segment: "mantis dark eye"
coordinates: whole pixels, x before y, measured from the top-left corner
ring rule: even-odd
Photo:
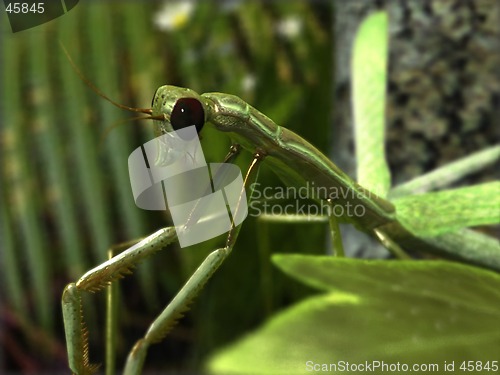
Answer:
[[[174,130],[177,130],[194,125],[198,133],[200,132],[205,122],[204,110],[202,105],[198,99],[192,98],[182,98],[178,99],[172,111],[170,119],[171,124]]]

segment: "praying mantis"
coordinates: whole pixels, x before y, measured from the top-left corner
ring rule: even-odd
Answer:
[[[345,190],[350,193],[334,203],[342,205],[362,205],[366,214],[359,217],[353,216],[347,219],[360,228],[384,236],[383,226],[395,222],[394,208],[391,203],[371,193],[353,181],[313,146],[288,129],[281,127],[236,96],[218,93],[199,94],[189,89],[163,85],[156,92],[151,109],[142,110],[154,120],[159,135],[187,125],[195,125],[200,131],[205,124],[212,124],[217,130],[228,133],[233,140],[233,145],[225,161],[232,162],[243,148],[251,152],[254,158],[244,180],[245,188],[254,180],[260,164],[265,159],[287,184],[300,186],[306,181],[314,182],[315,186]],[[88,347],[82,314],[81,291],[95,292],[102,289],[125,274],[141,260],[177,240],[174,227],[168,227],[154,233],[113,258],[89,271],[76,282],[68,285],[63,292],[62,303],[70,367],[75,374],[90,374],[97,368],[88,362]],[[225,246],[211,252],[177,295],[153,323],[146,334],[133,348],[128,358],[125,373],[130,374],[139,373],[146,356],[148,346],[162,339],[220,265],[231,252],[235,244],[240,227],[231,227]],[[336,228],[336,218],[332,211],[331,219],[332,227]],[[331,197],[324,195],[317,199],[328,201]]]
[[[143,109],[131,108],[113,103],[121,108],[144,113],[154,122],[156,134],[161,135],[194,125],[199,133],[206,126],[211,126],[230,137],[233,142],[224,162],[233,162],[244,149],[254,156],[244,178],[244,187],[249,190],[257,177],[260,164],[265,161],[287,186],[300,187],[307,186],[316,191],[315,200],[346,209],[350,206],[361,207],[361,214],[336,216],[334,209],[330,211],[328,217],[333,239],[334,254],[341,257],[343,252],[338,229],[338,222],[348,222],[360,230],[378,239],[388,248],[401,256],[406,256],[401,248],[427,249],[440,246],[440,244],[414,235],[410,224],[399,217],[394,204],[358,184],[311,144],[292,131],[278,125],[262,113],[238,97],[221,93],[211,93],[199,94],[190,89],[167,85],[159,87],[154,96],[151,108]],[[75,282],[67,285],[62,295],[62,306],[67,345],[69,366],[74,374],[93,374],[98,367],[90,363],[88,350],[87,331],[84,321],[81,297],[83,292],[97,292],[127,274],[143,259],[165,248],[177,239],[175,227],[166,227],[146,237],[107,261],[90,270]],[[159,342],[165,337],[219,267],[230,254],[235,246],[241,226],[233,225],[229,230],[225,244],[209,254],[173,299],[152,323],[142,338],[138,340],[127,358],[124,373],[128,375],[140,374],[150,345]]]
[[[220,93],[198,94],[192,90],[173,86],[161,86],[155,94],[152,108],[143,110],[154,120],[159,134],[166,133],[186,124],[193,124],[200,130],[209,123],[219,131],[228,133],[233,140],[233,145],[225,161],[232,162],[243,148],[253,154],[253,160],[245,176],[244,183],[247,188],[254,180],[260,163],[265,160],[287,185],[301,186],[307,181],[314,182],[314,186],[333,188],[350,192],[334,202],[343,206],[356,205],[363,207],[364,215],[343,218],[362,230],[381,239],[383,243],[398,247],[392,240],[393,235],[405,230],[402,224],[398,222],[393,204],[365,189],[352,180],[312,145],[290,130],[281,127],[238,97]],[[85,291],[96,292],[129,272],[141,260],[165,247],[176,240],[174,227],[167,227],[152,234],[121,253],[84,274],[76,283],[69,284],[64,291],[62,301],[70,367],[75,374],[90,374],[97,368],[88,362],[88,347],[82,314],[81,293]],[[149,345],[161,341],[214,273],[234,248],[240,227],[233,226],[229,232],[225,246],[211,252],[170,303],[151,325],[144,337],[137,342],[127,360],[125,374],[138,374],[143,364]],[[337,219],[333,213],[329,217],[333,229],[336,228]],[[331,200],[327,194],[316,199],[327,201]]]

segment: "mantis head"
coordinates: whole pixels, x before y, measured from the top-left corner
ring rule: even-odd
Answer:
[[[206,121],[206,109],[203,101],[200,95],[190,89],[167,85],[158,88],[153,98],[152,105],[151,119],[156,120],[155,122],[157,135],[161,135],[182,129],[191,126],[195,126],[197,133],[200,133]]]

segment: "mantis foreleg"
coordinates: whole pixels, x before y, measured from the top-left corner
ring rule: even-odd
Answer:
[[[88,349],[88,335],[83,316],[83,310],[81,296],[82,291],[94,292],[98,291],[127,274],[143,259],[160,250],[177,239],[175,227],[168,227],[158,231],[138,242],[128,249],[84,274],[76,283],[71,283],[65,288],[62,298],[62,306],[67,345],[69,366],[74,373],[80,375],[94,374],[99,366],[90,363]],[[205,260],[171,302],[152,324],[144,337],[136,343],[128,358],[125,370],[126,374],[139,374],[147,352],[148,345],[161,341],[182,315],[188,309],[189,305],[215,271],[230,253],[238,236],[239,228],[233,225],[228,234],[225,247],[216,250],[209,254]],[[255,177],[260,163],[264,156],[257,153],[245,177],[244,186],[250,186],[251,182]],[[239,151],[238,147],[234,146],[224,161],[233,161]]]
[[[147,237],[125,251],[107,261],[84,274],[76,283],[71,283],[66,286],[62,298],[62,307],[68,354],[69,365],[74,374],[85,375],[94,373],[98,366],[91,364],[89,360],[87,330],[84,322],[81,295],[81,291],[95,292],[101,290],[112,282],[130,273],[132,268],[136,266],[142,259],[162,249],[177,238],[174,226],[160,230]]]
[[[135,344],[127,359],[124,375],[135,375],[140,374],[147,352],[149,345],[155,343],[160,342],[172,328],[184,312],[188,310],[190,304],[218,268],[231,252],[239,233],[241,226],[234,226],[234,223],[229,231],[225,246],[211,252],[173,299],[154,321],[150,326],[144,337]],[[256,154],[253,161],[248,170],[244,180],[244,188],[249,187],[251,182],[255,180],[259,165],[264,156],[260,154]],[[238,212],[241,201],[240,199],[236,208]]]

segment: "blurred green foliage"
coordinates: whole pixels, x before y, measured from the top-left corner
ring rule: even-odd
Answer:
[[[350,372],[360,374],[366,372],[383,373],[392,372],[400,374],[416,371],[442,373],[463,371],[469,364],[471,372],[497,371],[500,333],[496,327],[499,316],[500,278],[497,273],[448,261],[413,261],[364,260],[321,256],[286,255],[273,256],[274,263],[288,275],[321,291],[321,295],[311,297],[273,316],[263,327],[216,354],[208,364],[212,374],[302,374],[326,372],[337,373]],[[454,362],[454,370],[443,367]],[[354,330],[352,322],[356,322]]]
[[[142,211],[134,205],[127,173],[127,155],[154,135],[150,122],[142,120],[119,126],[102,139],[105,129],[131,116],[108,103],[86,87],[63,54],[59,40],[88,79],[113,100],[131,106],[148,107],[156,88],[164,83],[185,86],[200,92],[217,91],[238,95],[278,123],[292,129],[324,151],[328,148],[332,85],[332,8],[328,2],[309,3],[304,1],[276,2],[257,1],[195,2],[191,8],[164,8],[159,2],[111,2],[83,1],[62,18],[14,35],[3,21],[0,46],[4,64],[1,68],[2,95],[0,188],[1,200],[1,247],[0,251],[2,344],[5,355],[4,371],[45,372],[66,371],[65,347],[59,301],[64,285],[107,258],[106,249],[113,244],[144,236],[169,223],[164,213]],[[323,224],[293,225],[263,225],[250,218],[245,224],[234,253],[203,292],[190,313],[164,342],[151,349],[145,369],[196,369],[207,353],[256,326],[274,311],[310,291],[296,284],[284,289],[285,279],[270,268],[270,251],[324,253],[325,229]],[[118,364],[123,363],[124,356],[205,255],[224,239],[218,239],[181,251],[172,247],[138,267],[136,274],[121,282]],[[93,296],[85,301],[85,313],[90,329],[92,361],[103,362],[104,296]],[[228,152],[228,138],[207,130],[202,139],[206,160],[217,162]],[[258,179],[264,185],[280,184],[265,166]],[[249,158],[244,156],[239,164],[245,171]]]

